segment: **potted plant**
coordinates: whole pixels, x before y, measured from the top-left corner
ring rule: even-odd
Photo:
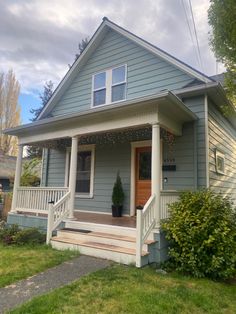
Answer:
[[[112,216],[115,217],[120,217],[122,216],[122,212],[124,199],[124,193],[120,176],[118,171],[117,175],[116,180],[114,184],[112,196]]]

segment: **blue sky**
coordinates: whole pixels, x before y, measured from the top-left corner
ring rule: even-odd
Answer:
[[[0,0],[0,72],[7,72],[9,68],[13,70],[21,86],[21,93],[19,101],[22,109],[21,123],[29,122],[31,117],[30,109],[38,106],[40,102],[38,95],[47,81],[52,80],[55,88],[68,70],[68,65],[73,63],[75,55],[78,51],[78,44],[84,37],[91,37],[105,15],[111,20],[169,53],[197,69],[209,75],[216,75],[216,60],[209,46],[209,34],[210,30],[207,20],[207,12],[210,2],[209,0],[192,0],[192,3],[202,58],[202,69],[196,55],[196,44],[192,40],[188,25],[190,23],[192,34],[194,31],[190,13],[189,0],[183,0],[71,0],[67,0],[65,6],[65,0]],[[224,70],[222,65],[218,65],[218,74]],[[185,11],[187,11],[188,21],[186,18]]]
[[[33,116],[30,112],[31,109],[38,109],[36,108],[40,107],[40,101],[39,96],[31,94],[20,93],[19,102],[21,106],[21,122],[22,124],[29,123]]]

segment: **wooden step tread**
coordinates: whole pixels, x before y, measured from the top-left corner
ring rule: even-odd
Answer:
[[[64,237],[60,237],[56,236],[57,237],[54,237],[50,240],[54,241],[71,244],[79,245],[84,246],[101,249],[105,250],[110,251],[127,254],[132,255],[136,255],[136,250],[131,248],[127,248],[114,245],[106,244],[97,242],[89,241],[83,241],[75,239],[72,239]],[[148,252],[144,251],[142,252],[142,256],[145,256],[149,254]]]
[[[64,228],[58,231],[63,232],[67,232],[71,233],[75,232],[80,234],[80,233],[87,236],[92,236],[96,237],[107,238],[116,240],[120,240],[128,242],[132,242],[135,243],[137,238],[123,235],[119,235],[108,233],[92,231],[88,233],[82,232],[77,229],[68,228]],[[146,239],[145,244],[151,244],[156,242],[152,240],[151,240],[147,240]]]

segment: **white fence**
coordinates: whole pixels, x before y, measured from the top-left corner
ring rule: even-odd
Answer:
[[[68,192],[68,188],[59,188],[51,187],[53,188],[45,187],[19,187],[17,190],[16,206],[17,207],[12,209],[16,211],[17,211],[41,213],[47,213],[47,212],[49,208],[49,204],[47,204],[51,201],[57,202]]]

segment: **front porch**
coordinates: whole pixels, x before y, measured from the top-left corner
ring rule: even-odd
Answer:
[[[196,172],[193,168],[194,162],[194,116],[183,104],[180,100],[169,94],[157,101],[150,100],[139,104],[132,103],[127,107],[110,110],[100,110],[92,114],[90,118],[81,116],[72,116],[65,121],[56,120],[42,129],[39,121],[39,127],[33,130],[31,135],[21,134],[16,170],[12,207],[12,213],[35,215],[47,220],[47,243],[53,243],[59,247],[60,239],[52,237],[53,232],[64,223],[67,229],[74,229],[72,238],[80,237],[70,245],[76,245],[90,247],[89,252],[91,253],[91,242],[96,246],[98,242],[86,240],[82,241],[84,230],[102,233],[106,236],[95,236],[115,241],[119,240],[112,237],[112,232],[121,238],[124,233],[129,236],[132,244],[132,254],[138,267],[143,265],[142,256],[149,252],[143,250],[147,245],[147,241],[157,242],[155,234],[160,233],[160,221],[168,217],[168,204],[177,200],[179,191],[184,188],[194,188]],[[44,157],[41,187],[20,187],[20,179],[22,163],[23,145],[36,145],[44,147]],[[115,219],[111,217],[111,194],[116,175],[119,170],[125,192],[125,197],[123,217]],[[169,149],[165,143],[163,134],[171,134],[176,137],[176,155],[171,158]],[[141,166],[137,166],[137,152],[145,152]],[[72,241],[70,230],[66,230],[67,239],[63,243]],[[146,183],[137,185],[137,178]],[[171,107],[174,115],[169,115]],[[143,147],[149,150],[139,150]],[[186,167],[186,152],[188,156]],[[114,246],[109,249],[114,250]]]

